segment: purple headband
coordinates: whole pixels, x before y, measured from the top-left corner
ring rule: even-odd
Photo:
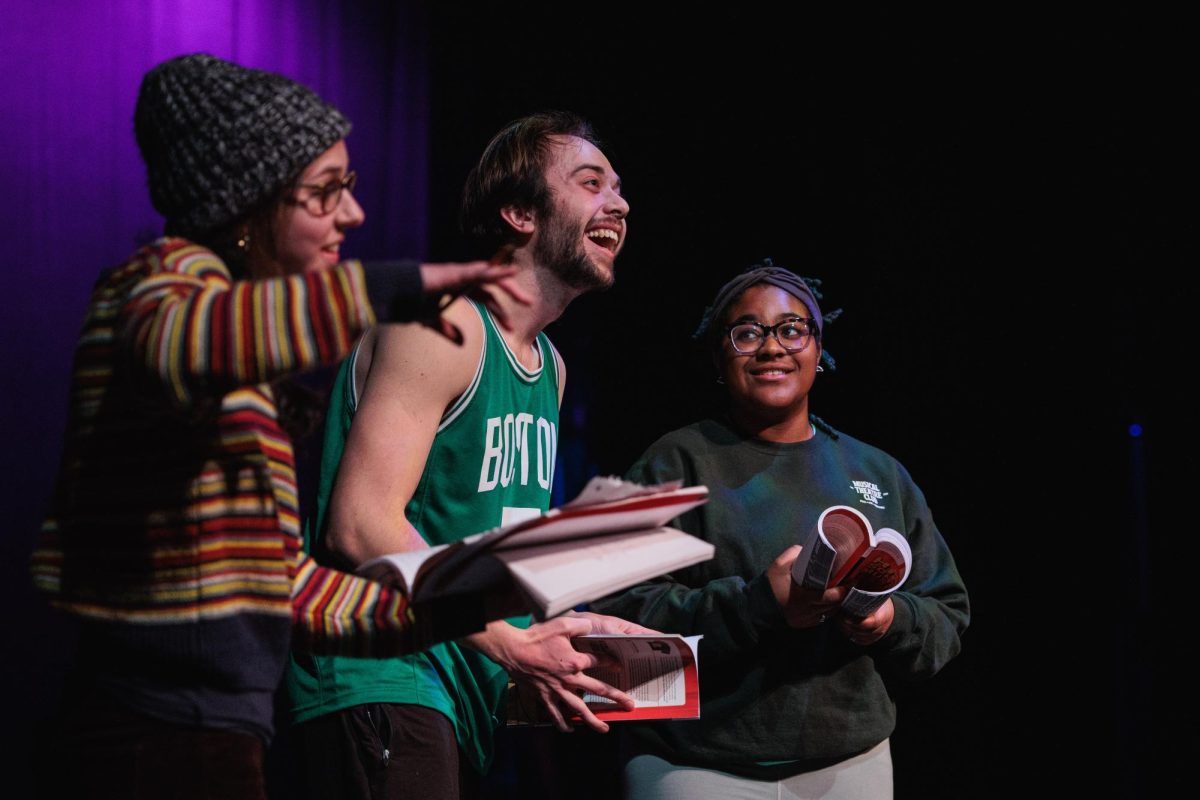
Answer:
[[[728,306],[747,289],[756,284],[769,284],[782,289],[800,300],[805,306],[816,323],[819,334],[823,333],[824,320],[819,306],[812,290],[804,279],[786,269],[773,266],[770,259],[765,259],[762,265],[754,267],[738,275],[728,282],[719,290],[715,299],[706,312],[693,338],[701,339],[709,333],[713,325],[719,324]]]

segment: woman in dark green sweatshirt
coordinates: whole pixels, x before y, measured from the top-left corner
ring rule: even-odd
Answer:
[[[650,484],[676,479],[709,487],[711,501],[676,520],[677,527],[716,545],[716,558],[597,603],[595,608],[664,631],[701,635],[701,720],[646,724],[632,730],[637,754],[625,768],[628,797],[701,797],[892,797],[892,768],[888,741],[897,713],[887,686],[889,681],[929,678],[957,654],[969,617],[967,592],[922,493],[903,466],[888,454],[836,430],[809,413],[809,396],[817,374],[833,362],[822,351],[823,315],[808,282],[767,262],[735,277],[718,294],[696,334],[706,342],[729,401],[728,414],[674,430],[653,444],[630,470],[629,478]],[[890,527],[903,534],[912,550],[911,570],[904,584],[864,619],[839,611],[846,589],[804,590],[790,578],[802,541],[825,509],[839,504],[861,511],[874,530]]]

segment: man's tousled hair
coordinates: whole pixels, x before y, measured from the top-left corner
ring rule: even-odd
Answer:
[[[551,209],[551,191],[545,180],[544,173],[556,137],[574,136],[600,147],[600,143],[590,123],[572,112],[547,111],[526,116],[510,122],[492,138],[466,180],[461,204],[460,223],[463,233],[490,252],[511,241],[514,233],[499,215],[506,205],[533,212],[540,217],[545,217]]]

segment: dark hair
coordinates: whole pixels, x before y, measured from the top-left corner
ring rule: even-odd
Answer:
[[[210,249],[224,262],[235,280],[260,279],[279,277],[284,274],[278,264],[275,237],[277,221],[286,198],[295,192],[297,177],[266,201],[227,224],[209,231],[183,231],[167,226],[166,234],[181,236]],[[245,246],[238,243],[245,240]]]
[[[818,322],[816,338],[821,350],[819,362],[830,371],[836,370],[836,362],[824,346],[823,327],[835,320],[843,313],[841,308],[823,313],[818,301],[824,299],[820,288],[822,280],[803,276],[784,268],[776,267],[770,258],[766,258],[733,277],[719,289],[711,304],[706,309],[698,328],[692,338],[706,349],[714,358],[720,353],[726,339],[727,310],[750,288],[761,285],[776,286],[800,300]],[[830,424],[810,411],[809,418],[811,424],[835,440],[841,436]],[[720,392],[720,401],[728,402],[729,394]]]
[[[544,174],[555,137],[574,136],[585,140],[598,147],[602,146],[589,122],[571,112],[547,111],[526,116],[509,123],[492,138],[466,180],[461,203],[460,220],[462,231],[489,252],[511,241],[513,233],[500,217],[501,208],[512,206],[543,216],[550,211],[551,196]]]
[[[820,361],[830,370],[836,370],[836,362],[824,347],[824,325],[838,319],[842,312],[840,308],[823,314],[818,301],[824,298],[820,288],[822,280],[801,276],[787,269],[775,266],[771,258],[766,258],[733,277],[719,289],[711,304],[706,308],[699,325],[693,336],[694,340],[705,343],[710,350],[718,352],[724,343],[726,318],[726,311],[750,288],[757,285],[772,285],[782,289],[798,299],[806,306],[817,323],[816,339],[822,348]]]

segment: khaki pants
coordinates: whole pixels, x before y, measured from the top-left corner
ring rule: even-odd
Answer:
[[[889,740],[885,740],[868,751],[823,769],[796,775],[780,781],[761,781],[737,776],[715,770],[678,766],[655,756],[639,755],[630,760],[625,769],[625,795],[628,800],[761,800],[890,800],[893,796],[892,765]]]

